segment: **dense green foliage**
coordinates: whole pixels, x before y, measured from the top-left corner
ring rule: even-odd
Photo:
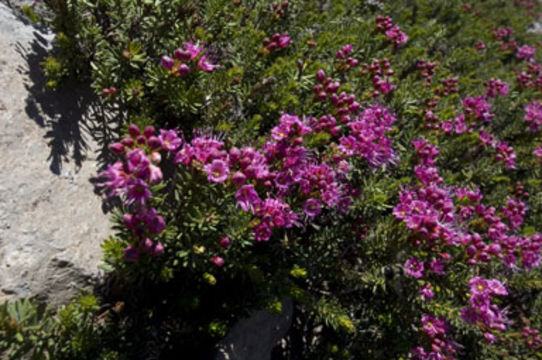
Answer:
[[[508,198],[524,192],[529,209],[516,234],[530,236],[539,231],[542,220],[542,165],[532,151],[541,144],[540,131],[528,131],[524,107],[540,98],[540,86],[524,86],[515,79],[530,64],[517,58],[515,47],[504,49],[494,30],[512,26],[517,45],[536,45],[541,36],[528,31],[541,7],[533,3],[507,0],[485,0],[466,7],[462,1],[399,0],[380,3],[371,1],[292,1],[279,13],[269,1],[255,0],[85,0],[46,0],[55,15],[50,22],[57,34],[55,50],[42,64],[51,88],[59,87],[69,78],[89,79],[103,109],[113,116],[104,134],[94,134],[106,144],[120,139],[130,123],[180,130],[188,141],[201,132],[218,134],[227,147],[262,146],[283,112],[318,117],[335,112],[331,103],[319,100],[313,91],[319,69],[341,83],[339,90],[355,94],[363,109],[377,103],[389,109],[398,118],[388,135],[398,158],[394,163],[374,168],[361,159],[352,159],[348,182],[361,191],[347,213],[327,209],[301,227],[275,230],[269,242],[255,242],[252,229],[259,221],[236,205],[234,185],[208,182],[203,170],[191,167],[163,166],[164,181],[153,187],[150,202],[166,220],[167,228],[158,237],[165,247],[164,257],[141,256],[136,262],[125,261],[123,253],[133,234],[121,223],[128,206],[118,206],[113,213],[118,235],[104,241],[104,267],[109,277],[108,290],[100,295],[100,305],[85,296],[50,316],[27,303],[5,304],[0,317],[0,349],[15,359],[29,351],[37,359],[168,359],[182,353],[193,359],[211,359],[214,347],[234,322],[256,307],[279,311],[282,297],[295,299],[294,321],[283,345],[274,351],[273,359],[407,359],[412,348],[428,343],[419,319],[426,313],[447,318],[455,341],[462,345],[455,357],[463,359],[541,359],[542,353],[525,345],[520,336],[522,328],[542,329],[541,270],[508,269],[499,258],[469,267],[464,247],[418,247],[412,240],[418,236],[392,213],[402,190],[420,184],[413,169],[418,163],[411,141],[422,136],[440,149],[436,162],[445,186],[480,188],[485,204],[501,210]],[[489,79],[500,79],[510,84],[509,95],[488,99],[494,118],[483,127],[498,140],[511,144],[517,156],[514,170],[495,160],[495,150],[480,145],[478,128],[469,133],[447,135],[440,129],[429,128],[428,110],[442,122],[452,120],[463,111],[462,99],[484,95]],[[475,276],[501,279],[510,295],[496,300],[513,321],[493,345],[485,341],[481,329],[460,319],[460,310],[469,304],[468,281]],[[183,78],[160,66],[161,56],[172,53],[184,42],[201,43],[219,68],[212,72],[192,71]],[[433,253],[450,252],[445,275],[418,279],[405,275],[404,262],[411,257],[430,258]],[[362,65],[386,58],[394,71],[386,77],[395,89],[376,96],[373,75]],[[395,48],[375,26],[376,15],[389,15],[409,37],[407,43]],[[308,149],[327,154],[332,136],[324,132],[307,137]],[[270,52],[261,42],[276,33],[289,34],[293,44]],[[361,65],[351,70],[335,54],[345,44],[353,44],[352,55]],[[432,302],[422,301],[417,291],[430,282],[436,295]],[[435,63],[434,74],[424,78],[418,67],[420,59]],[[456,77],[458,92],[445,95],[443,81]],[[223,256],[226,265],[215,267],[209,258]],[[217,244],[224,235],[232,240],[226,249]],[[483,230],[487,225],[481,221],[476,226]],[[302,203],[294,198],[292,208]]]

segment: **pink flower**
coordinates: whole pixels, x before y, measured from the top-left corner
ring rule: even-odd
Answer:
[[[303,206],[303,210],[307,216],[307,217],[311,218],[317,216],[321,211],[321,205],[320,201],[314,198],[309,198],[305,203]]]
[[[235,197],[238,203],[241,207],[243,211],[254,211],[256,205],[261,204],[261,200],[253,185],[244,185],[236,192]]]
[[[271,229],[267,223],[261,223],[261,224],[254,228],[254,236],[256,241],[259,242],[264,241],[268,241],[272,233]]]
[[[164,68],[171,71],[173,67],[174,63],[174,60],[170,57],[166,55],[163,55],[161,59],[160,65]]]
[[[428,337],[434,338],[438,335],[446,334],[446,324],[442,319],[438,319],[430,315],[424,315],[422,318],[422,323],[424,331],[430,336]]]
[[[149,188],[147,183],[141,179],[136,178],[128,180],[127,187],[127,194],[126,192],[127,199],[126,204],[136,203],[142,205],[150,198],[152,194]]]
[[[282,49],[286,48],[287,47],[292,43],[291,39],[288,34],[283,34],[279,37],[278,42],[278,46]]]
[[[199,59],[198,64],[198,68],[203,71],[206,72],[212,72],[216,69],[220,67],[220,65],[212,64],[209,62],[208,57],[207,55],[204,55]]]
[[[438,275],[442,275],[445,274],[445,267],[444,263],[440,260],[431,260],[429,263],[429,268]]]
[[[177,131],[173,130],[165,130],[161,129],[160,132],[159,139],[161,140],[161,144],[163,149],[169,151],[175,151],[179,148],[182,143],[182,141],[179,137]]]
[[[492,279],[487,281],[487,287],[490,292],[495,295],[498,295],[507,296],[508,294],[507,290],[504,286],[500,281],[495,279]]]
[[[536,50],[535,48],[527,45],[522,45],[524,46],[519,47],[517,51],[517,58],[520,59],[524,60],[529,61],[534,57]]]
[[[389,16],[379,15],[377,15],[375,20],[376,20],[377,29],[381,30],[379,31],[384,31],[389,29],[392,28],[393,24],[393,20]]]
[[[162,243],[161,242],[157,242],[159,243],[156,243],[153,249],[152,254],[153,256],[158,257],[162,256],[164,254],[165,250],[165,249]]]
[[[406,261],[404,265],[404,267],[406,274],[417,279],[421,278],[423,277],[424,267],[423,262],[420,262],[417,258],[413,257],[412,258]]]
[[[421,297],[423,301],[427,302],[431,300],[434,296],[434,292],[431,289],[431,284],[427,283],[429,284],[425,284],[418,292],[418,293]]]
[[[345,45],[341,48],[341,49],[345,55],[349,55],[351,52],[353,48],[353,46],[349,44]]]
[[[484,294],[488,293],[488,283],[484,278],[478,276],[473,278],[469,281],[470,291],[471,293],[475,295],[480,294]]]
[[[227,180],[229,173],[229,169],[227,165],[223,160],[216,159],[210,164],[204,165],[204,169],[207,173],[209,181],[217,183],[221,183]]]
[[[390,29],[385,32],[385,34],[390,42],[393,44],[394,48],[399,48],[401,44],[407,43],[408,37],[404,32],[400,31],[399,27],[396,25]]]
[[[186,50],[190,55],[190,56],[189,60],[193,60],[204,50],[196,44],[195,44],[187,42],[182,43],[184,44]]]
[[[151,137],[156,135],[156,131],[155,128],[151,125],[149,125],[144,128],[143,135],[148,139]]]
[[[246,179],[246,177],[244,173],[240,171],[237,171],[233,174],[232,179],[233,183],[236,185],[241,185],[245,183]]]
[[[143,173],[149,166],[151,162],[150,161],[142,149],[137,148],[129,151],[126,155],[126,160],[129,173]]]

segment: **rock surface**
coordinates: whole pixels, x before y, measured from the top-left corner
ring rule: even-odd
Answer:
[[[56,92],[46,91],[43,86],[45,80],[41,74],[40,65],[52,35],[27,23],[4,4],[0,3],[0,99],[0,159],[3,169],[0,173],[0,301],[16,297],[35,296],[47,301],[54,306],[68,301],[79,289],[88,285],[91,278],[97,274],[97,266],[101,258],[100,242],[109,235],[110,227],[107,215],[103,214],[99,197],[94,194],[89,178],[99,170],[94,154],[97,146],[86,133],[83,119],[91,93],[83,87]]]
[[[284,299],[282,303],[282,313],[279,315],[274,315],[264,310],[259,310],[252,313],[249,318],[243,319],[237,322],[218,346],[219,350],[214,360],[270,360],[272,351],[277,344],[286,334],[291,326],[293,313],[293,301],[290,299]]]

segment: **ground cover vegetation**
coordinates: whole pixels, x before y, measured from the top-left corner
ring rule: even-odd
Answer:
[[[541,277],[542,168],[542,66],[540,62],[540,35],[530,30],[542,7],[535,1],[486,0],[469,3],[455,0],[353,1],[169,0],[46,0],[54,16],[48,20],[56,33],[55,48],[42,64],[52,91],[71,79],[90,82],[104,111],[112,115],[97,135],[103,146],[104,168],[93,181],[111,207],[116,235],[103,241],[104,265],[108,280],[96,295],[85,294],[53,313],[27,300],[5,304],[0,315],[0,345],[13,359],[27,353],[38,359],[168,359],[182,353],[193,359],[212,358],[215,347],[235,322],[256,308],[281,313],[282,298],[295,300],[292,327],[273,353],[273,359],[541,359]]]

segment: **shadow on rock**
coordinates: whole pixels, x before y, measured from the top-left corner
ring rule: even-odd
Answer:
[[[107,148],[110,142],[118,138],[118,124],[122,123],[121,112],[114,109],[108,109],[94,94],[88,82],[79,82],[72,80],[63,84],[56,90],[47,89],[45,85],[47,81],[43,73],[41,64],[48,55],[49,51],[48,40],[38,31],[34,31],[35,36],[28,50],[18,44],[18,51],[25,61],[25,65],[19,67],[18,71],[27,76],[29,81],[25,85],[28,91],[25,109],[26,113],[38,125],[47,129],[46,138],[50,148],[50,170],[57,175],[62,175],[64,165],[74,163],[77,172],[84,160],[90,157],[95,157],[98,163],[101,170],[113,159]]]

